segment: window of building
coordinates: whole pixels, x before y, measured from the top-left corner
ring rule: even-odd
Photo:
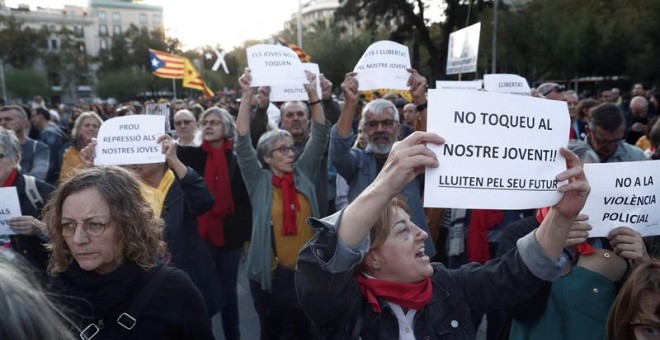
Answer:
[[[83,38],[84,36],[84,27],[81,25],[74,25],[74,35],[79,38]]]
[[[99,35],[102,36],[107,36],[108,34],[108,29],[107,25],[103,24],[102,24],[100,25],[99,26]]]
[[[146,26],[148,23],[147,15],[143,13],[140,13],[139,16],[139,21],[141,26]]]
[[[152,16],[154,25],[161,25],[161,18],[160,14],[155,14]]]
[[[113,28],[113,35],[120,35],[122,33],[122,29],[120,25],[114,25]]]
[[[112,14],[112,18],[113,22],[119,22],[121,21],[121,17],[119,12],[113,12]]]
[[[103,11],[99,11],[97,14],[97,16],[99,20],[99,21],[104,22],[107,20],[107,16],[105,12]]]
[[[51,46],[49,46],[51,50],[57,50],[58,48],[58,40],[56,39],[50,39],[49,44]]]
[[[100,47],[103,51],[104,50],[108,49],[108,41],[106,39],[102,39],[100,42]]]

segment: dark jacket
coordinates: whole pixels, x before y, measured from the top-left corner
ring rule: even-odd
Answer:
[[[226,155],[229,173],[235,212],[226,217],[224,225],[224,231],[225,243],[224,248],[228,249],[242,246],[244,242],[249,240],[251,236],[252,225],[251,214],[252,214],[250,200],[239,169],[236,158],[232,151],[228,151]],[[201,147],[189,146],[177,146],[177,155],[181,162],[195,170],[203,179],[207,158],[207,154]]]
[[[188,171],[183,179],[176,179],[169,189],[164,202],[161,216],[165,222],[164,235],[172,259],[173,265],[185,271],[203,295],[210,316],[214,315],[219,310],[220,300],[218,289],[220,283],[211,257],[197,229],[197,217],[210,209],[214,203],[214,199],[208,191],[204,180],[192,168],[188,167]]]
[[[555,279],[559,274],[559,265],[553,260],[545,256],[534,235],[530,234],[519,242],[517,251],[510,252],[502,258],[489,261],[484,266],[473,263],[454,270],[447,269],[442,264],[434,263],[432,276],[433,292],[431,301],[414,316],[414,333],[417,339],[475,339],[475,330],[471,318],[471,312],[480,314],[521,301],[531,296],[544,281]],[[374,312],[360,293],[352,270],[362,259],[368,250],[368,237],[352,250],[339,242],[336,232],[341,215],[337,213],[322,220],[313,220],[312,224],[318,233],[299,253],[296,277],[296,288],[301,305],[323,339],[350,339],[359,336],[363,339],[399,339],[399,327],[396,317],[388,305],[381,301],[382,313]],[[354,333],[355,326],[361,323],[360,330]]]
[[[46,278],[46,271],[49,253],[45,247],[46,239],[37,236],[15,235],[11,235],[10,239],[13,250],[25,257],[35,268],[42,277]],[[23,174],[18,173],[14,185],[18,193],[19,202],[21,210],[23,216],[32,216],[41,220],[41,212],[44,205],[50,197],[55,188],[49,184],[36,179],[37,190],[42,198],[42,202],[38,203],[36,207],[33,206],[25,191],[25,179]]]

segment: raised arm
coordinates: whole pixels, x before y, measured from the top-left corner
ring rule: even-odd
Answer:
[[[574,222],[585,203],[590,191],[590,187],[583,170],[579,159],[573,152],[563,147],[560,152],[566,159],[568,169],[555,177],[559,181],[568,180],[568,183],[558,188],[559,192],[563,193],[561,200],[556,205],[552,207],[536,232],[536,238],[547,256],[554,259],[558,259],[564,247],[569,233]]]
[[[252,79],[251,75],[251,71],[249,68],[245,68],[243,75],[239,79],[239,83],[242,92],[241,101],[237,118],[236,123],[236,127],[238,135],[244,135],[250,132],[250,101],[253,95],[254,90],[250,87]]]
[[[358,90],[358,80],[354,77],[358,74],[355,72],[350,72],[345,75],[344,81],[341,85],[345,99],[343,110],[337,122],[337,131],[340,137],[346,137],[352,133],[352,122],[359,97]]]
[[[427,131],[427,100],[426,96],[427,82],[426,78],[421,75],[414,69],[411,68],[407,70],[411,73],[408,83],[408,86],[410,86],[410,93],[416,106],[417,111],[419,116],[418,120],[413,128],[419,131]]]
[[[310,106],[311,113],[311,117],[313,121],[320,124],[325,125],[326,119],[324,115],[322,105],[321,106],[322,101],[319,97],[317,92],[316,87],[318,81],[315,74],[309,71],[305,71],[307,78],[308,83],[303,85],[308,94],[308,98]]]
[[[339,239],[349,247],[354,246],[361,242],[368,234],[378,218],[383,208],[387,205],[391,198],[398,194],[406,184],[410,182],[418,175],[424,172],[425,167],[437,167],[439,164],[435,154],[426,147],[426,143],[442,144],[445,140],[435,134],[423,132],[415,132],[403,140],[394,145],[383,168],[376,178],[345,210],[342,216],[338,233]]]

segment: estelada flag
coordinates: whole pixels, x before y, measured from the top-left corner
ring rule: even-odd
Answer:
[[[311,56],[310,56],[303,51],[300,47],[295,44],[284,39],[276,36],[273,36],[274,40],[278,43],[291,49],[296,53],[299,58],[301,62],[311,62]]]
[[[184,62],[185,58],[167,53],[159,50],[149,49],[148,51],[150,64],[152,73],[157,76],[163,78],[176,79],[180,79],[184,77]]]
[[[214,93],[205,83],[192,64],[187,58],[182,58],[184,59],[183,82],[183,87],[191,88],[199,90],[203,92],[205,98],[210,98],[214,97]]]

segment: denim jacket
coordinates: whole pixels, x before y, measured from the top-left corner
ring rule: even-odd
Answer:
[[[546,256],[532,232],[518,241],[517,247],[500,258],[492,260],[483,265],[472,263],[450,271],[440,263],[433,263],[434,272],[431,278],[433,289],[431,301],[416,313],[413,325],[416,339],[475,339],[475,330],[471,318],[471,311],[483,313],[508,306],[527,299],[545,282],[556,279],[561,272],[559,262]],[[381,313],[374,312],[360,293],[353,269],[360,263],[368,251],[370,241],[368,236],[352,249],[338,239],[337,232],[342,211],[321,220],[311,219],[312,226],[316,231],[315,236],[299,253],[296,276],[296,289],[300,303],[322,339],[399,339],[399,327],[396,317],[388,305],[380,301],[383,309]]]
[[[336,124],[331,129],[330,135],[329,158],[336,170],[347,182],[349,186],[348,201],[350,203],[368,186],[373,182],[378,174],[376,159],[370,150],[363,150],[356,148],[351,148],[355,137],[353,133],[345,137],[339,136]],[[422,203],[421,194],[423,187],[421,174],[414,180],[406,185],[403,189],[401,193],[405,198],[411,210],[412,214],[411,218],[414,223],[430,235],[430,233]],[[426,254],[432,258],[436,253],[435,247],[430,236],[425,243]]]

